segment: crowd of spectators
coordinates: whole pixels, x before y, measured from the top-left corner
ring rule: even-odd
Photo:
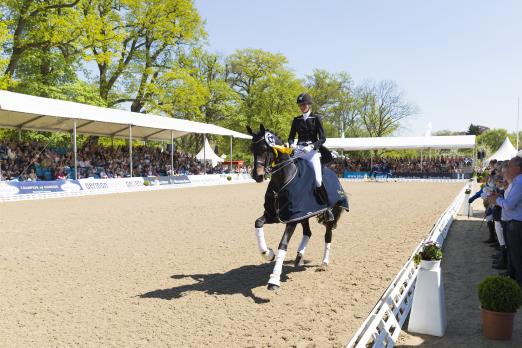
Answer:
[[[489,238],[483,241],[498,251],[493,257],[492,269],[505,270],[501,275],[512,277],[522,288],[522,170],[522,158],[517,156],[508,161],[499,162],[495,160],[491,161],[486,171],[478,178],[478,182],[482,184],[480,190],[471,197],[468,202],[471,203],[475,200],[481,198],[485,208],[485,218],[489,232]]]
[[[0,143],[0,179],[25,181],[48,180],[74,178],[74,159],[72,151],[66,147],[51,148],[42,143],[34,142],[24,143],[20,142],[6,141]],[[160,147],[140,146],[134,146],[132,155],[133,176],[157,176],[203,174],[204,168],[202,161],[197,160],[194,156],[178,151],[174,151],[174,168],[171,168],[171,153]],[[77,158],[78,178],[118,178],[130,176],[130,163],[128,146],[105,147],[97,144],[89,144],[77,150]],[[207,165],[207,174],[220,174],[229,172],[229,166],[219,164],[214,167]]]
[[[372,172],[393,174],[414,173],[430,173],[434,174],[447,173],[459,173],[463,171],[472,171],[473,162],[471,158],[463,156],[437,156],[430,158],[424,158],[421,162],[421,158],[380,158],[375,160],[356,158],[337,158],[330,167],[341,177],[345,172]]]

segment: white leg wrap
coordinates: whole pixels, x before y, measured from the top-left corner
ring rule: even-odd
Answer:
[[[284,250],[279,249],[275,260],[275,265],[272,274],[270,275],[269,284],[280,286],[280,275],[281,277],[283,263],[286,255],[286,251]]]
[[[310,237],[306,235],[303,235],[299,246],[297,251],[302,254],[304,254],[306,248],[309,241]]]
[[[324,253],[323,260],[323,265],[327,265],[329,264],[330,250],[331,243],[325,243]]]
[[[258,247],[260,252],[263,253],[268,251],[268,247],[267,247],[264,235],[264,232],[262,226],[261,228],[255,228],[256,235]]]
[[[496,233],[500,246],[505,246],[505,242],[503,234],[503,229],[500,221],[496,221],[494,222],[495,226],[495,229]]]

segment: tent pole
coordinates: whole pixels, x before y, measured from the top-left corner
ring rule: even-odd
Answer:
[[[78,180],[77,163],[77,126],[76,119],[73,119],[73,141],[74,161],[74,173],[75,180]]]
[[[129,125],[129,150],[130,168],[130,177],[133,177],[133,170],[132,153],[132,127],[133,126]]]
[[[203,146],[204,164],[204,175],[206,175],[206,134],[203,134],[204,143]]]
[[[476,166],[477,168],[477,149],[476,144],[473,148],[473,168],[474,170]]]
[[[170,175],[174,176],[174,134],[172,129],[171,132],[171,155],[170,153],[171,161],[171,171]]]
[[[420,158],[420,169],[422,173],[423,170],[423,149],[421,149]]]
[[[232,174],[233,166],[232,158],[233,152],[233,136],[230,136],[230,174]]]

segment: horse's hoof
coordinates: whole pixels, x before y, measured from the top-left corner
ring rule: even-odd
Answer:
[[[280,287],[280,286],[273,284],[268,284],[267,289],[271,291],[277,291]]]
[[[302,254],[299,252],[298,252],[294,263],[294,267],[299,267],[304,266],[304,263],[303,254]]]
[[[262,253],[262,256],[266,261],[271,262],[275,260],[275,254],[271,248],[268,248],[268,250]]]
[[[321,266],[316,270],[320,272],[324,271],[327,271],[328,267],[328,263],[324,262],[323,262]]]

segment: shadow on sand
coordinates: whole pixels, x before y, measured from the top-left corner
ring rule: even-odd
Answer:
[[[247,265],[221,273],[199,274],[186,275],[186,274],[173,275],[171,278],[176,279],[192,278],[197,283],[179,286],[171,288],[155,290],[139,295],[140,298],[155,298],[167,300],[177,299],[183,296],[188,292],[198,291],[213,295],[225,295],[242,294],[243,296],[252,298],[255,303],[266,303],[270,301],[269,299],[264,299],[257,296],[253,293],[253,289],[258,287],[267,285],[268,276],[273,268],[273,262],[259,265]],[[294,268],[293,266],[284,268],[281,278],[282,283],[288,279],[287,274],[302,271],[307,268],[312,266],[305,265],[304,267]],[[289,260],[285,265],[292,264]]]

